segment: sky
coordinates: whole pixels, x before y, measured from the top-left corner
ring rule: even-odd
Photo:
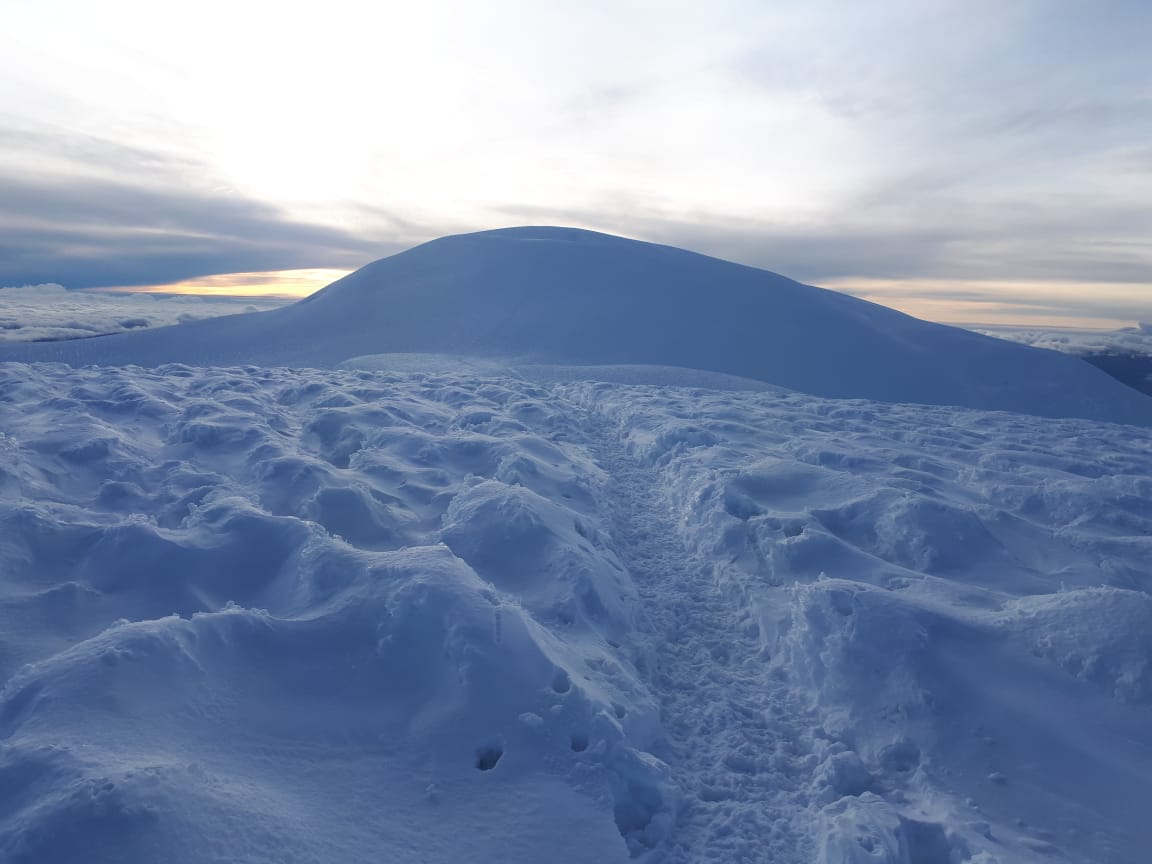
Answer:
[[[514,0],[291,4],[206,0],[184,7],[133,0],[7,0],[0,66],[0,285],[59,283],[71,289],[164,286],[163,290],[305,292],[350,269],[443,234],[525,224],[571,225],[690,248],[852,293],[940,321],[1105,326],[1152,320],[1152,5],[1146,0],[852,0],[665,2]]]

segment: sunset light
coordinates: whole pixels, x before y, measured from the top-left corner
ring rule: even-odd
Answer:
[[[347,275],[351,271],[334,269],[300,269],[293,270],[223,274],[200,277],[162,285],[115,287],[92,289],[128,293],[173,294],[213,296],[302,298]]]

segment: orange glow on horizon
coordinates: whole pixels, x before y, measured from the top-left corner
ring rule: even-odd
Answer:
[[[1049,327],[1097,330],[1111,330],[1132,326],[1139,316],[1124,318],[1075,314],[1071,311],[1061,314],[1060,309],[1064,304],[1089,296],[1105,305],[1110,301],[1118,306],[1131,305],[1150,286],[1124,283],[1001,281],[923,279],[895,280],[868,278],[842,278],[820,281],[821,286],[895,309],[925,320],[962,326],[984,326]]]
[[[124,287],[108,287],[94,290],[122,293],[175,294],[230,297],[262,297],[296,299],[307,296],[349,274],[349,270],[318,268],[276,271],[254,272],[210,275],[168,284]]]
[[[1140,315],[1127,318],[1060,313],[1061,303],[1089,296],[1098,301],[1113,301],[1118,305],[1132,302],[1134,294],[1148,290],[1149,286],[1118,283],[1043,283],[1039,282],[920,279],[841,278],[818,281],[821,286],[883,305],[928,321],[965,326],[1057,327],[1098,330],[1111,330],[1133,325]],[[206,297],[243,297],[294,300],[308,296],[349,274],[350,270],[316,268],[210,275],[168,284],[88,289],[101,292],[191,295]]]

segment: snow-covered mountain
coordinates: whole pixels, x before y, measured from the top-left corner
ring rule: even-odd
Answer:
[[[553,864],[1144,864],[1152,829],[1152,436],[1145,399],[1075,360],[944,328],[766,273],[671,249],[563,229],[521,229],[444,239],[376,263],[291,308],[123,336],[5,348],[1,357],[137,364],[75,367],[0,361],[0,862],[7,864],[344,864],[348,862]]]
[[[1076,359],[924,321],[842,294],[801,284],[772,273],[673,248],[568,228],[517,228],[446,237],[371,264],[285,309],[71,343],[0,346],[0,360],[62,361],[74,364],[242,364],[329,367],[362,355],[417,352],[505,358],[521,364],[647,364],[698,369],[746,377],[820,396],[937,404],[1152,424],[1152,402]]]

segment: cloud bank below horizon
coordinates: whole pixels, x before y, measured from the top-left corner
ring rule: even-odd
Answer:
[[[41,284],[0,289],[0,342],[65,340],[105,335],[139,329],[183,323],[207,318],[275,308],[287,301],[270,298],[213,299],[190,296],[157,296],[146,294],[118,294],[68,290],[57,284]]]

